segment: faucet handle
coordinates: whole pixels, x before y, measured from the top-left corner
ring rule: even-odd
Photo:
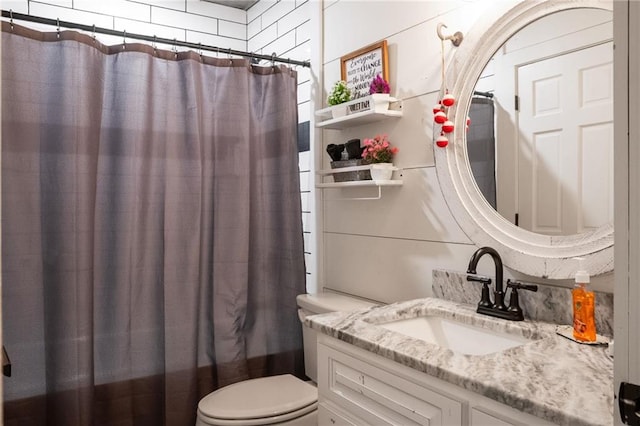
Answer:
[[[475,274],[468,274],[466,278],[467,280],[468,281],[479,282],[487,285],[491,284],[492,280],[488,277]]]
[[[512,313],[514,315],[514,319],[520,321],[524,319],[524,315],[522,310],[519,304],[519,297],[518,290],[521,289],[537,292],[538,286],[533,284],[527,284],[516,281],[511,281],[509,278],[507,281],[507,288],[511,288],[511,292],[509,301],[509,305],[507,311]]]
[[[491,284],[492,280],[488,277],[482,276],[475,274],[468,274],[466,280],[474,282],[479,282],[483,284],[482,289],[480,303],[479,301],[478,306],[481,306],[489,308],[493,306],[490,297],[489,285]]]
[[[530,291],[537,292],[538,288],[538,286],[534,284],[528,284],[517,281],[511,281],[509,278],[507,281],[507,286],[508,288],[512,288],[512,290],[515,290],[522,289]]]

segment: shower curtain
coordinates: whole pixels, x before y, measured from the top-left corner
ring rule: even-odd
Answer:
[[[303,376],[301,330],[297,317],[295,296],[306,291],[297,152],[296,72],[283,67],[252,67],[247,60],[203,57],[193,52],[165,51],[137,44],[106,47],[91,37],[73,32],[43,33],[2,22],[2,204],[3,322],[4,342],[13,363],[13,376],[5,380],[5,425],[77,425],[186,426],[194,424],[198,399],[216,388],[246,378],[285,373]]]
[[[467,133],[467,148],[469,160],[472,172],[479,189],[489,204],[496,210],[496,162],[495,128],[494,124],[495,118],[495,107],[492,99],[477,97],[472,97],[469,115],[472,124]]]

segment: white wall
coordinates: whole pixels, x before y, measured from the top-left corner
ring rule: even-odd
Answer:
[[[489,0],[467,1],[461,0],[439,1],[374,1],[337,0],[324,2],[321,18],[324,22],[322,62],[324,75],[318,101],[326,99],[327,91],[340,76],[340,56],[386,38],[389,48],[390,82],[393,96],[403,100],[404,117],[343,130],[322,130],[322,141],[316,148],[315,155],[320,156],[323,170],[330,168],[325,148],[328,143],[341,143],[349,139],[372,137],[378,133],[388,133],[391,141],[401,149],[393,163],[404,169],[402,187],[383,189],[383,199],[374,201],[352,201],[338,199],[347,196],[359,196],[364,189],[324,189],[320,208],[322,228],[323,279],[320,286],[386,302],[431,296],[432,269],[437,268],[465,271],[471,255],[477,248],[459,228],[447,206],[439,185],[434,162],[434,146],[432,134],[432,106],[437,103],[441,82],[441,43],[436,33],[437,23],[446,23],[445,35],[461,30],[464,34],[493,2]],[[612,292],[612,274],[593,279],[594,288]],[[482,273],[493,275],[493,264],[487,259],[483,259],[479,268]],[[545,281],[505,270],[505,276],[537,282]],[[456,48],[449,42],[444,44],[446,59],[450,58]],[[546,281],[550,284],[569,286],[569,281]]]
[[[614,6],[615,76],[615,92],[616,102],[614,108],[616,116],[615,139],[615,157],[616,171],[615,182],[616,210],[615,215],[616,237],[615,256],[616,278],[614,314],[615,334],[614,390],[618,390],[622,381],[640,385],[640,332],[638,328],[640,321],[640,284],[640,228],[639,224],[640,212],[640,145],[638,141],[640,137],[640,102],[640,84],[636,77],[640,71],[640,3],[633,1],[615,1]],[[614,413],[614,425],[622,425],[618,406]]]

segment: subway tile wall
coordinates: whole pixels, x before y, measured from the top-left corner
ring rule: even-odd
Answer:
[[[79,23],[133,33],[137,33],[182,41],[198,42],[236,50],[247,51],[247,12],[240,10],[199,0],[44,0],[40,1],[26,0],[1,0],[0,4],[4,10],[11,10],[15,12]],[[122,38],[98,35],[98,39],[107,44],[122,43]],[[46,27],[28,23],[22,24],[46,29]],[[159,45],[160,49],[168,47]]]
[[[179,40],[232,49],[307,61],[311,60],[310,25],[310,0],[261,0],[247,11],[198,0],[0,0],[2,9],[20,13],[123,31]],[[299,164],[308,288],[315,266],[315,261],[312,255],[312,230],[314,226],[311,168],[311,156],[308,149],[310,110],[311,76],[309,69],[298,67],[298,105],[299,129],[307,133],[300,135],[307,140],[297,144],[307,149],[299,153]],[[96,38],[106,44],[121,44],[124,38],[97,34]],[[51,32],[51,27],[25,22],[16,23]],[[174,46],[158,44],[158,48],[169,49]],[[216,55],[212,52],[202,52],[207,55]]]

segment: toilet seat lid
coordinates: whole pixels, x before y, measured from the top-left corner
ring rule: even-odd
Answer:
[[[229,385],[215,391],[203,398],[199,403],[198,407],[201,413],[211,418],[226,419],[251,419],[272,417],[296,411],[316,403],[318,397],[316,387],[289,374],[248,380]]]

